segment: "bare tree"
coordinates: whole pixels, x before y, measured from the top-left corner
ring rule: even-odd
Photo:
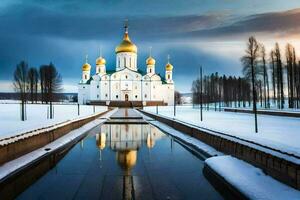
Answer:
[[[261,52],[262,65],[263,77],[263,85],[264,101],[264,107],[267,108],[268,106],[268,109],[270,105],[269,98],[269,88],[268,73],[266,63],[266,53],[264,45],[261,44],[260,46]]]
[[[16,91],[19,93],[21,102],[21,120],[24,121],[26,120],[26,114],[25,105],[27,100],[28,84],[28,65],[25,61],[21,61],[16,67],[14,74],[14,80],[13,84]]]
[[[39,70],[40,84],[41,100],[42,103],[49,103],[46,100],[46,95],[45,97],[46,91],[46,80],[45,82],[46,76],[46,71],[47,65],[44,65],[40,66]]]
[[[58,94],[56,94],[62,90],[61,85],[62,87],[62,79],[60,75],[53,64],[51,62],[45,69],[45,81],[44,79],[45,85],[45,89],[44,87],[46,94],[46,102],[50,102],[50,117],[52,120],[53,116],[53,109],[52,102],[57,101],[58,99]]]
[[[245,77],[249,77],[250,73],[251,75],[252,92],[253,110],[255,117],[255,132],[258,132],[257,121],[257,111],[256,102],[257,98],[256,85],[256,81],[258,78],[258,74],[256,70],[259,67],[257,67],[259,55],[259,46],[257,40],[254,38],[256,37],[251,36],[248,41],[247,46],[247,48],[245,52],[246,54],[247,55],[243,56],[241,60],[244,66],[243,71]]]
[[[276,101],[276,82],[277,78],[276,76],[277,72],[276,74],[275,63],[275,52],[272,50],[270,54],[271,62],[272,77],[272,81],[273,97],[273,102],[275,105]]]
[[[278,104],[278,108],[283,109],[284,107],[284,95],[283,80],[283,76],[282,63],[280,49],[278,43],[276,43],[275,46],[275,56],[276,60],[277,78],[277,84],[278,100],[277,98]]]
[[[175,98],[176,102],[174,102],[178,105],[182,104],[182,96],[180,92],[179,91],[175,91]]]
[[[39,75],[37,70],[35,69],[37,68],[29,68],[28,73],[29,90],[30,92],[30,100],[33,104],[34,101],[37,102],[37,97],[38,83],[38,79]]]

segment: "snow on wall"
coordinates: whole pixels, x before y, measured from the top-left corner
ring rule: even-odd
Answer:
[[[83,117],[94,114],[93,106],[81,105],[80,108],[80,115],[78,115],[77,105],[54,105],[54,119],[47,119],[47,113],[48,105],[38,104],[27,104],[27,120],[23,122],[20,119],[20,104],[0,104],[0,139],[36,129],[45,127],[63,122],[69,120],[77,119],[79,117]],[[96,113],[102,112],[107,110],[107,107],[103,106],[96,106],[95,109]]]
[[[192,106],[177,106],[176,111],[176,119],[205,128],[231,135],[269,147],[285,152],[299,156],[300,156],[300,136],[299,132],[300,128],[300,118],[286,117],[263,115],[258,115],[258,127],[259,133],[254,133],[254,114],[238,113],[211,111],[203,110],[203,120],[201,123],[199,109],[193,109]],[[172,117],[173,119],[173,107],[158,107],[158,113],[163,116]],[[144,110],[156,113],[156,107],[145,107]]]
[[[233,157],[229,156],[218,156],[216,157],[212,157],[205,160],[205,164],[206,164],[213,170],[241,192],[250,199],[258,199],[271,200],[278,199],[287,200],[285,199],[293,200],[300,199],[300,192],[280,182],[265,174],[262,170],[251,165],[243,161]]]

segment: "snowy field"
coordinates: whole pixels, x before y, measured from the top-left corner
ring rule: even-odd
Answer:
[[[47,110],[49,107],[49,105],[35,104],[27,104],[27,120],[23,122],[20,119],[20,104],[14,104],[10,103],[8,104],[0,104],[0,139],[6,137],[25,132],[31,130],[40,128],[55,124],[69,120],[90,115],[94,113],[93,106],[81,105],[80,108],[80,114],[78,117],[78,112],[77,105],[54,105],[54,119],[47,119]],[[101,112],[107,110],[107,107],[103,106],[95,106],[95,112]]]
[[[190,106],[176,106],[176,119],[202,127],[232,135],[267,146],[286,152],[288,152],[300,156],[300,118],[286,117],[263,115],[258,115],[258,133],[255,133],[254,128],[254,114],[224,112],[214,111],[207,111],[203,110],[203,121],[200,123],[200,114],[199,109],[195,109]],[[158,114],[174,118],[173,111],[173,106],[168,107],[158,107]],[[144,110],[156,113],[156,107],[145,107]]]

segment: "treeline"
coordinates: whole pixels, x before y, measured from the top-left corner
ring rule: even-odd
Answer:
[[[213,104],[216,111],[217,107],[225,106],[246,107],[247,104],[250,104],[250,85],[244,78],[232,76],[225,76],[227,75],[220,76],[217,72],[210,75],[206,75],[203,77],[199,77],[197,80],[193,81],[192,87],[193,99],[193,104],[206,104],[203,106],[209,109],[209,104]]]
[[[39,69],[33,67],[29,67],[26,61],[21,61],[16,67],[14,74],[14,82],[13,82],[15,90],[19,95],[21,102],[21,120],[25,121],[26,117],[25,105],[29,100],[32,103],[39,101],[43,103],[50,103],[50,118],[52,118],[52,102],[58,101],[59,96],[57,93],[61,91],[62,79],[55,66],[51,63],[48,65],[43,65],[39,67]]]
[[[270,108],[271,100],[272,99],[274,105],[276,104],[278,109],[283,109],[285,106],[285,100],[287,97],[288,103],[288,108],[300,108],[300,63],[297,59],[295,48],[290,44],[286,44],[284,56],[283,56],[278,43],[275,44],[274,49],[267,53],[263,44],[258,42],[255,37],[250,37],[247,46],[245,54],[241,60],[244,66],[243,73],[248,82],[254,86],[252,95],[256,96],[255,100],[259,100],[262,106],[266,108]],[[260,93],[262,95],[255,95]]]

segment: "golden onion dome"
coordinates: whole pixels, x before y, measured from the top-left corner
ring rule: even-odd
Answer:
[[[149,135],[151,134],[148,134],[147,139],[147,146],[149,149],[154,147],[155,143],[155,140]]]
[[[137,159],[137,151],[135,150],[125,150],[123,151],[118,151],[116,155],[116,158],[120,166],[124,169],[128,170],[135,166]]]
[[[150,56],[150,58],[149,56],[147,60],[146,61],[146,65],[155,65],[155,61],[156,62],[154,58]]]
[[[91,65],[89,63],[85,63],[82,67],[82,71],[90,71],[91,69]]]
[[[98,135],[97,146],[102,150],[105,148],[106,144],[106,135],[104,133],[100,133],[102,134]]]
[[[96,65],[105,65],[106,64],[106,60],[102,57],[99,57],[96,61]]]
[[[166,71],[172,71],[173,69],[173,65],[169,63],[167,63],[165,67]]]
[[[131,41],[129,37],[128,32],[125,32],[123,40],[115,49],[115,53],[126,52],[138,53],[137,52],[137,46],[133,43]]]

